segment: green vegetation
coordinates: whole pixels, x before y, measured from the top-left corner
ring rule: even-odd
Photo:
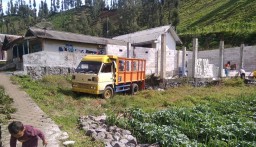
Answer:
[[[11,105],[13,101],[9,96],[5,94],[4,88],[1,85],[0,87],[0,123],[6,123],[9,118],[10,120],[10,114],[14,112],[15,110],[15,109],[11,107]]]
[[[205,49],[216,47],[219,45],[219,40],[223,39],[227,45],[227,47],[232,46],[239,46],[242,42],[251,45],[256,44],[255,39],[256,33],[256,18],[254,14],[256,13],[255,6],[256,8],[256,2],[252,0],[245,1],[245,0],[189,0],[182,0],[180,7],[180,23],[178,26],[178,32],[181,37],[183,41],[187,46],[191,46],[191,37],[198,37],[201,46]]]
[[[242,43],[250,45],[256,44],[255,38],[256,36],[256,1],[250,0],[174,0],[156,1],[130,0],[124,0],[112,1],[111,5],[105,5],[111,0],[103,0],[89,1],[85,4],[80,1],[76,3],[72,0],[60,7],[60,2],[55,2],[49,11],[45,2],[41,2],[38,15],[35,15],[35,7],[34,3],[29,5],[19,2],[18,5],[11,5],[6,16],[1,16],[6,21],[0,22],[1,32],[6,33],[23,35],[28,26],[36,26],[43,28],[59,30],[96,36],[111,37],[146,29],[172,24],[176,29],[185,46],[191,49],[192,37],[199,37],[199,45],[202,50],[217,48],[220,40],[224,40],[227,47],[238,46]],[[44,20],[48,21],[47,25]]]
[[[255,87],[242,85],[241,80],[233,79],[227,80],[218,86],[204,87],[196,88],[189,86],[185,86],[169,89],[165,91],[143,90],[136,96],[117,94],[113,99],[104,100],[99,97],[90,95],[77,95],[72,93],[71,88],[70,77],[58,76],[48,76],[38,81],[31,80],[29,77],[12,77],[13,80],[20,84],[25,91],[35,100],[42,109],[45,112],[64,130],[70,134],[72,140],[76,141],[78,146],[100,146],[101,144],[97,142],[92,142],[89,137],[84,136],[84,132],[79,129],[77,121],[79,116],[90,115],[99,115],[105,112],[108,116],[108,124],[116,124],[122,127],[127,128],[133,132],[141,142],[160,142],[163,146],[176,145],[194,144],[210,146],[214,145],[221,146],[231,146],[235,145],[248,146],[254,146],[256,128],[254,119],[256,112],[254,107],[256,103],[255,98],[256,94]],[[171,137],[165,134],[173,134]]]

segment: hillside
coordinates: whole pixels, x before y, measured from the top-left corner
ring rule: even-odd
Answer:
[[[110,8],[96,6],[80,6],[72,9],[59,12],[49,12],[49,15],[40,17],[22,16],[18,19],[18,15],[12,16],[12,15],[4,17],[5,21],[0,23],[1,33],[25,35],[23,33],[30,26],[36,25],[44,28],[44,24],[50,24],[48,23],[42,23],[43,18],[52,25],[50,28],[57,30],[79,33],[88,35],[105,37],[109,38],[120,35],[150,28],[171,24],[175,26],[178,34],[186,47],[191,50],[192,37],[198,37],[200,48],[204,50],[216,48],[219,44],[219,40],[225,40],[225,47],[238,46],[242,43],[248,45],[252,45],[256,44],[256,18],[256,1],[252,0],[172,0],[148,2],[137,0],[132,4],[120,3],[118,7],[114,6]]]
[[[256,1],[252,0],[231,0],[233,1],[227,0],[183,0],[181,4],[180,11],[180,16],[181,22],[179,26],[178,25],[178,30],[183,33],[187,33],[194,28],[201,28],[203,31],[208,32],[231,31],[241,32],[248,31],[256,31],[255,24],[256,26]]]
[[[256,1],[250,0],[194,0],[182,0],[180,6],[180,23],[177,29],[179,34],[185,43],[189,44],[191,41],[191,37],[197,36],[201,41],[201,45],[205,48],[218,47],[218,40],[222,39],[231,46],[237,46],[243,42],[249,45],[256,44],[255,40],[256,34]]]

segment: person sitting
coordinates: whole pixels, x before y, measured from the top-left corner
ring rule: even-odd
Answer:
[[[254,70],[253,73],[253,78],[256,78],[256,70]]]

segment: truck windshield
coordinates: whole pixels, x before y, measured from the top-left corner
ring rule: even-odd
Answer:
[[[81,61],[75,71],[75,72],[80,73],[91,73],[98,74],[99,71],[102,63],[101,62],[85,61]]]

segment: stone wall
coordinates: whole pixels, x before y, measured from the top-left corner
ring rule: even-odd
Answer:
[[[23,57],[23,65],[25,73],[34,77],[39,78],[44,75],[51,74],[68,74],[74,72],[74,70],[79,63],[81,59],[85,54],[65,52],[48,52],[44,51],[25,55]],[[158,50],[155,48],[147,48],[137,47],[133,50],[130,50],[130,55],[134,55],[137,59],[138,58],[146,59],[146,74],[149,75],[154,74],[158,75],[160,72],[158,60],[159,56],[158,55],[160,50]],[[206,73],[205,77],[209,78],[209,75],[215,75],[216,71],[219,66],[219,49],[214,49],[216,50],[200,51],[198,53],[198,58],[202,59],[204,63],[203,59],[207,59],[207,64],[200,64],[205,69],[200,69],[200,67],[197,67],[197,71],[202,74],[201,70],[202,71],[209,70],[213,70]],[[179,74],[181,68],[182,58],[182,51],[170,50],[168,49],[166,52],[166,76],[171,77],[175,76]],[[256,46],[246,46],[244,50],[244,68],[246,72],[252,71],[256,69]],[[224,63],[231,60],[231,64],[236,64],[239,70],[240,54],[240,47],[236,47],[234,48],[230,48],[224,49]],[[108,52],[112,54],[125,57],[127,56],[127,50],[123,48],[115,49],[110,52],[110,46]],[[191,63],[192,55],[192,51],[187,51],[187,66]],[[188,72],[189,73],[192,67],[191,68],[187,67]],[[200,78],[204,78],[203,74]]]
[[[58,74],[66,75],[74,72],[74,70],[81,60],[84,55],[84,54],[65,52],[53,52],[41,51],[43,52],[38,52],[26,55],[23,56],[23,66],[25,74],[30,75],[30,76],[35,79],[39,79],[43,77],[41,76],[48,75],[60,75]]]
[[[245,71],[252,71],[256,69],[256,46],[245,46],[244,51],[244,67]],[[224,64],[228,62],[229,61],[231,62],[231,66],[233,64],[236,64],[237,69],[240,69],[239,65],[240,61],[240,47],[235,47],[233,48],[225,48],[224,51]],[[216,65],[214,66],[219,66],[219,49],[214,49],[216,50],[199,51],[198,56],[198,58],[209,59],[209,63],[212,64]]]

